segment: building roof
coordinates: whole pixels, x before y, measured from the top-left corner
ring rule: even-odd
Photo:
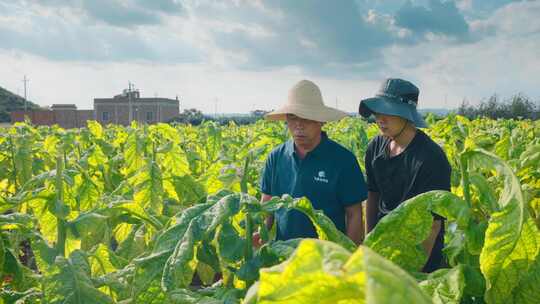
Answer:
[[[156,97],[148,98],[142,97],[144,98],[132,98],[131,101],[133,104],[142,103],[167,103],[173,105],[178,105],[179,103],[180,102],[176,99],[162,98]],[[117,97],[113,98],[95,98],[94,101],[95,104],[118,103],[129,103],[129,99],[126,97]]]
[[[49,108],[54,109],[77,109],[77,106],[74,104],[54,104]]]

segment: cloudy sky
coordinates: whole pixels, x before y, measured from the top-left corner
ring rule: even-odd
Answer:
[[[274,109],[286,99],[288,89],[301,79],[310,79],[319,84],[327,105],[354,112],[359,100],[373,95],[384,77],[399,77],[411,80],[421,88],[420,107],[456,107],[465,98],[473,104],[497,92],[504,99],[520,92],[536,100],[540,98],[540,1],[480,0],[267,0],[181,0],[0,0],[0,86],[23,96],[23,76],[28,75],[28,98],[44,106],[56,103],[74,103],[83,109],[92,109],[93,98],[114,96],[133,82],[143,96],[180,97],[182,107],[196,107],[208,113],[219,112],[245,112],[255,109]]]

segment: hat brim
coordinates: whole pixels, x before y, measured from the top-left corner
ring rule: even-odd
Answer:
[[[265,115],[266,120],[286,120],[286,114],[293,114],[301,118],[321,122],[325,122],[336,121],[348,116],[350,116],[347,113],[330,107],[323,106],[317,109],[291,105],[286,105],[272,112]]]
[[[361,100],[359,107],[359,114],[366,118],[375,113],[383,114],[388,115],[398,116],[408,120],[413,123],[416,127],[423,128],[427,128],[427,125],[425,121],[422,116],[413,105],[408,104],[385,97],[381,96]]]

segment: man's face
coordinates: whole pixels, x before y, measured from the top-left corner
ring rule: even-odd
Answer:
[[[286,119],[287,125],[290,133],[294,140],[295,144],[303,147],[307,146],[308,147],[314,144],[319,138],[321,133],[321,129],[323,124],[322,122],[315,121],[301,118],[293,114],[287,114]]]
[[[399,134],[405,125],[406,124],[406,120],[398,116],[389,115],[374,113],[375,119],[376,117],[376,122],[383,136],[394,137]]]

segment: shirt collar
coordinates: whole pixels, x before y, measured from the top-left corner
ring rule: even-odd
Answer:
[[[307,153],[310,155],[314,155],[313,156],[319,155],[324,152],[324,147],[325,147],[328,141],[328,137],[326,132],[322,131],[321,134],[321,139],[320,143],[311,151]],[[295,155],[296,153],[294,145],[294,139],[291,138],[291,139],[287,141],[286,146],[286,150],[287,154],[291,156],[291,157]]]

